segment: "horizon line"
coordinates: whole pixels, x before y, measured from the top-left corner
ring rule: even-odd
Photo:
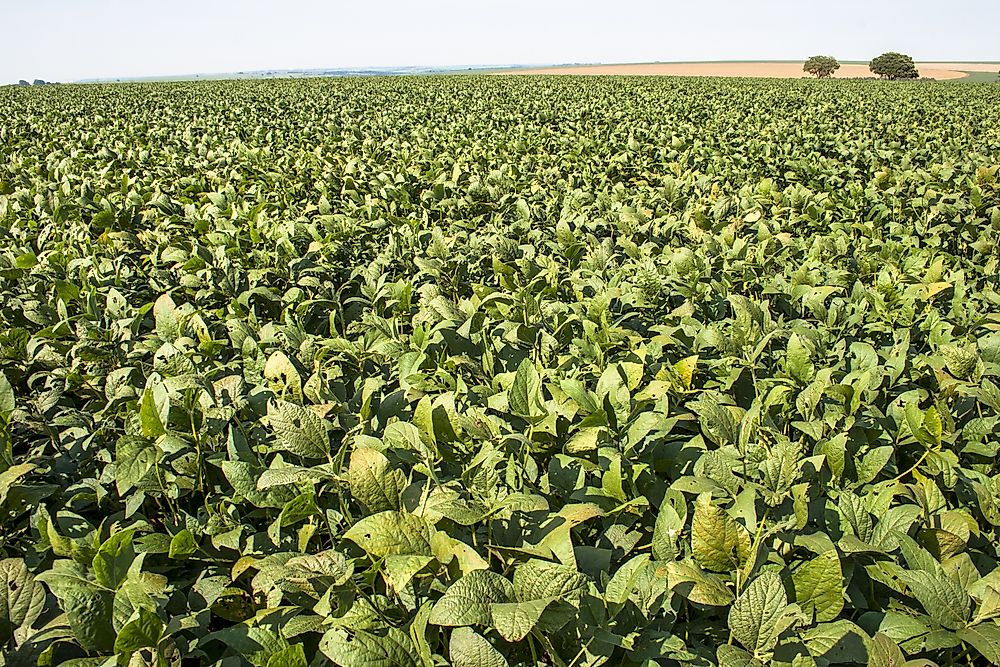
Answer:
[[[56,83],[102,83],[164,79],[177,79],[182,80],[201,77],[228,77],[237,78],[248,75],[261,74],[315,73],[327,71],[368,71],[421,70],[427,74],[453,70],[493,70],[527,68],[551,68],[571,66],[615,66],[653,64],[749,63],[797,63],[806,62],[807,58],[738,58],[683,60],[625,61],[610,62],[602,61],[568,61],[556,63],[527,63],[408,65],[374,66],[368,65],[305,67],[280,67],[244,70],[149,74],[124,76],[97,76]],[[990,65],[1000,65],[1000,60],[983,60],[943,58],[914,59],[915,64],[932,63]],[[865,64],[871,61],[863,59],[838,58],[839,62],[847,64]],[[16,85],[21,81],[34,80],[22,78],[17,82],[2,85]]]

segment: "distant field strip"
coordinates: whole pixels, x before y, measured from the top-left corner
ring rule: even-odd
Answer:
[[[579,65],[507,70],[497,73],[525,75],[619,75],[666,76],[749,77],[796,78],[805,76],[801,63],[791,62],[696,62],[692,63],[649,63],[594,65]],[[966,72],[975,71],[988,72],[1000,69],[1000,65],[968,63],[918,63],[918,68],[922,76],[939,80],[961,79],[967,76]],[[843,64],[836,74],[835,78],[866,78],[872,76],[867,64]]]

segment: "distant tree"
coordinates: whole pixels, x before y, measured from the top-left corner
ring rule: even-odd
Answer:
[[[32,85],[37,86],[42,86],[46,85],[46,81],[39,79],[35,79],[32,84]]]
[[[891,80],[910,79],[918,79],[919,73],[913,61],[912,57],[902,54],[894,52],[889,52],[881,55],[872,60],[870,64],[870,70],[875,74],[882,78]]]
[[[20,79],[17,85],[22,87],[30,85],[28,81],[22,79],[21,81]]]
[[[813,56],[808,59],[804,65],[803,70],[808,73],[820,78],[828,78],[832,77],[833,73],[840,68],[840,64],[835,57],[828,56]]]

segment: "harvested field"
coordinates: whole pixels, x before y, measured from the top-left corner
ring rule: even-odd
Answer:
[[[751,77],[798,78],[805,76],[802,69],[803,63],[791,62],[695,62],[691,63],[652,63],[564,66],[505,70],[500,74],[537,75],[624,75],[659,76]],[[996,65],[953,63],[917,63],[922,76],[940,80],[959,79],[964,77],[966,71],[992,71],[1000,68]],[[843,64],[834,78],[865,78],[873,76],[867,65],[857,64]]]
[[[920,68],[928,67],[927,68],[955,70],[969,72],[996,72],[1000,71],[1000,63],[944,63],[936,62],[934,63],[917,63]]]

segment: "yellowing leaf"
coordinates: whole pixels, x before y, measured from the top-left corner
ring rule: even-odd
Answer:
[[[731,517],[722,509],[712,504],[710,496],[702,495],[696,504],[692,526],[692,547],[695,561],[706,569],[718,572],[726,572],[741,568],[750,557],[751,539],[748,531]]]

